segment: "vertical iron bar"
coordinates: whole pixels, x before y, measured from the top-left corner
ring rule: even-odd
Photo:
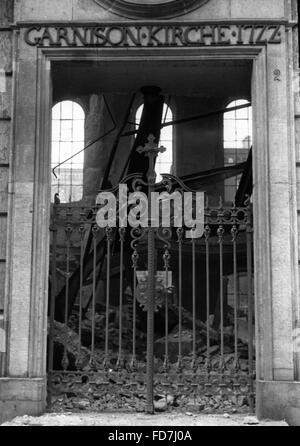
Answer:
[[[251,213],[251,204],[249,204],[248,208],[248,212],[247,237],[247,270],[248,292],[248,347],[249,374],[250,386],[250,394],[249,403],[251,411],[255,410],[254,409],[253,392],[254,391],[253,386],[253,310],[252,303],[253,299],[252,280],[252,236]]]
[[[237,282],[238,278],[237,273],[237,227],[234,225],[231,231],[232,235],[233,251],[233,269],[234,291],[234,358],[235,370],[237,370],[238,366],[238,320],[237,318],[238,314],[238,310],[237,287]]]
[[[155,260],[154,256],[155,244],[154,231],[152,227],[148,227],[148,301],[147,324],[147,412],[151,414],[154,413],[153,389],[153,385],[154,353],[153,343],[154,335],[154,314],[155,282]]]
[[[238,397],[240,384],[239,381],[239,371],[240,365],[239,367],[238,344],[238,280],[239,280],[237,272],[237,245],[238,227],[234,224],[231,230],[233,249],[233,269],[234,291],[234,367],[233,365],[234,380],[233,385],[236,397]]]
[[[167,368],[168,364],[168,296],[167,285],[166,285],[165,294],[165,369]],[[167,276],[168,273],[166,268],[166,283],[167,284],[168,279]]]
[[[92,329],[91,350],[91,362],[92,364],[94,360],[95,346],[95,316],[96,294],[96,279],[97,257],[97,239],[96,237],[97,233],[97,229],[96,224],[93,228],[93,270],[92,281],[93,281],[92,288]]]
[[[148,282],[147,305],[147,412],[152,414],[154,411],[154,395],[153,391],[154,385],[153,381],[154,377],[154,320],[155,298],[155,231],[152,225],[151,203],[152,199],[152,194],[154,187],[156,178],[155,165],[155,160],[159,152],[164,152],[164,148],[159,148],[155,143],[155,135],[149,135],[147,144],[143,147],[140,147],[136,150],[140,153],[145,153],[149,160],[149,168],[147,173],[148,191],[148,208],[149,212],[148,227]]]
[[[136,314],[137,288],[137,278],[136,274],[137,272],[135,267],[134,274],[134,284],[133,303],[133,337],[132,356],[132,363],[135,368],[136,358]]]
[[[193,345],[192,364],[192,368],[195,369],[196,365],[196,281],[195,276],[196,272],[195,257],[195,240],[196,239],[192,238],[192,292],[193,322],[193,328],[192,326],[193,334]]]
[[[178,261],[178,266],[179,272],[178,271],[179,276],[178,283],[179,290],[178,288],[179,299],[178,303],[179,307],[179,311],[178,315],[179,319],[178,331],[179,329],[178,337],[179,335],[178,350],[178,366],[179,370],[181,370],[182,364],[182,238],[183,232],[182,228],[177,229],[179,247],[178,256],[179,256]]]
[[[209,239],[211,230],[208,224],[205,228],[205,233],[206,255],[206,323],[207,347],[206,345],[207,350],[206,367],[207,379],[209,378],[210,370],[210,319],[209,321],[210,315],[210,285],[209,280],[210,280],[209,257],[210,252],[209,247]]]
[[[168,369],[169,360],[168,343],[168,334],[169,336],[168,329],[169,317],[168,313],[169,309],[168,304],[168,289],[169,285],[168,283],[169,261],[170,256],[169,253],[168,249],[166,246],[165,251],[165,252],[163,256],[166,282],[165,287],[165,353],[164,368],[166,373]]]
[[[53,364],[54,342],[54,320],[55,308],[56,286],[56,260],[57,238],[56,215],[56,207],[54,203],[53,208],[53,213],[52,228],[51,228],[53,236],[52,241],[52,248],[51,271],[51,286],[50,309],[50,320],[49,337],[48,360],[48,376],[49,384],[48,382],[47,403],[50,407],[52,400],[52,378]]]
[[[132,317],[133,315],[132,324],[132,350],[131,369],[135,371],[136,363],[136,305],[137,283],[137,269],[139,256],[137,250],[138,241],[132,241],[131,245],[134,251],[131,257],[132,258],[133,274],[133,285],[132,308]],[[132,235],[134,238],[134,233],[133,231]]]
[[[223,361],[224,349],[224,318],[223,297],[224,299],[223,292],[223,246],[221,241],[220,246],[220,320],[221,340],[221,356]]]
[[[223,241],[224,229],[222,225],[220,225],[218,229],[219,245],[219,263],[220,281],[220,285],[219,283],[220,289],[220,332],[221,340],[220,351],[221,355],[220,362],[220,369],[221,375],[223,375],[224,369],[224,307],[223,284]]]
[[[66,242],[67,242],[66,263],[66,277],[65,298],[65,306],[64,311],[65,309],[64,320],[65,326],[67,326],[68,320],[68,307],[69,289],[70,267],[70,239],[72,231],[72,227],[68,224],[65,230],[67,239]],[[69,363],[68,357],[67,354],[67,340],[65,337],[64,342],[64,349],[62,363],[63,370],[67,370]]]
[[[132,365],[133,369],[135,367],[136,357],[136,297],[137,283],[137,279],[136,272],[137,274],[136,266],[134,266],[134,270],[133,275],[134,275],[133,280],[134,280],[133,285],[133,298],[132,302],[133,302],[132,306],[133,318],[133,324],[132,328],[133,332],[132,339]]]
[[[112,228],[108,227],[106,228],[107,246],[107,258],[106,285],[106,314],[105,337],[105,355],[104,364],[107,368],[108,365],[109,353],[109,316],[110,294],[110,272],[111,250],[111,234]]]
[[[79,362],[78,364],[80,368],[81,364],[81,360],[82,334],[82,302],[83,280],[83,264],[84,248],[83,244],[84,236],[84,226],[79,227],[80,235],[80,279],[79,300],[79,320],[78,325],[79,323],[78,330],[79,341],[78,350],[78,356]]]
[[[125,228],[121,228],[119,229],[120,239],[120,278],[119,299],[119,344],[118,363],[117,361],[119,368],[122,364],[122,324],[123,302],[123,278],[124,272],[123,274],[124,254],[124,242]]]

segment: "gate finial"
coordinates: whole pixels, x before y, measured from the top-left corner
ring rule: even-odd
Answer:
[[[155,136],[152,134],[150,134],[147,139],[148,141],[144,146],[140,146],[137,148],[137,152],[141,154],[144,153],[149,159],[149,169],[147,173],[147,178],[150,184],[155,184],[156,175],[154,167],[154,162],[159,152],[160,153],[164,153],[166,150],[166,148],[162,146],[160,148],[155,142]]]

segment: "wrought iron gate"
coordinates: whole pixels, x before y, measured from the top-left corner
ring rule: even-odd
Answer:
[[[254,377],[255,357],[253,323],[252,209],[249,200],[244,207],[204,206],[204,231],[201,238],[186,238],[184,227],[139,227],[133,228],[108,226],[102,230],[97,223],[97,214],[101,206],[53,205],[51,231],[51,256],[48,349],[48,403],[54,407],[58,400],[66,403],[84,398],[89,409],[100,410],[107,408],[145,410],[150,413],[170,406],[211,410],[226,410],[231,406],[254,409]],[[146,180],[137,175],[132,175],[123,181],[134,190],[144,190],[149,198],[154,190],[187,191],[185,185],[172,175],[164,175],[162,183],[155,184],[154,160],[159,150],[151,141],[142,149],[149,158],[149,169]],[[245,283],[246,296],[241,291],[241,282]],[[117,198],[117,187],[113,192]]]

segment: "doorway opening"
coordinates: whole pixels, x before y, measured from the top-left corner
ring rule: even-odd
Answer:
[[[200,240],[193,241],[182,238],[179,231],[172,230],[167,245],[158,237],[154,246],[153,256],[156,274],[153,347],[154,355],[154,408],[190,409],[210,411],[253,411],[255,402],[255,372],[252,226],[251,60],[228,60],[196,61],[114,61],[98,63],[82,61],[57,62],[53,63],[53,104],[63,104],[69,101],[82,107],[84,119],[84,135],[74,149],[73,139],[69,141],[69,151],[62,153],[53,139],[53,155],[58,149],[60,155],[52,158],[52,175],[66,184],[69,177],[74,190],[74,175],[67,177],[64,170],[76,160],[81,159],[82,174],[81,194],[68,192],[68,199],[63,198],[60,191],[54,191],[51,206],[50,280],[50,325],[48,349],[49,404],[56,411],[60,405],[77,408],[84,403],[89,410],[118,409],[144,410],[149,384],[147,368],[147,302],[149,262],[147,240],[120,227],[101,230],[96,225],[97,210],[96,197],[99,190],[113,189],[129,175],[141,174],[145,180],[149,166],[144,157],[138,157],[136,149],[146,144],[150,133],[159,142],[162,129],[172,129],[172,162],[166,173],[172,173],[184,193],[184,186],[205,193],[204,232]],[[79,131],[72,117],[64,137]],[[165,103],[173,112],[167,120]],[[137,111],[142,103],[143,109],[136,124]]]

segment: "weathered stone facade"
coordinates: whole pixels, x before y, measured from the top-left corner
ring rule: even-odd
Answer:
[[[5,282],[7,262],[6,263],[7,231],[8,195],[9,171],[11,150],[12,112],[12,67],[13,53],[12,44],[13,40],[10,26],[13,21],[13,2],[5,1],[0,10],[0,25],[1,29],[0,38],[1,57],[0,72],[0,138],[1,142],[0,147],[0,226],[1,230],[0,253],[0,370],[2,374],[4,365],[3,360],[3,356],[6,349],[6,345],[5,326],[3,314],[4,310]]]
[[[191,27],[172,32],[173,45],[160,40],[159,33],[135,45],[136,33],[127,46],[121,27],[137,21],[118,14],[93,0],[1,0],[0,9],[0,420],[22,413],[39,414],[46,408],[46,359],[50,205],[50,138],[49,131],[53,64],[83,60],[127,63],[176,59],[176,63],[213,60],[219,63],[225,59],[252,62],[251,91],[254,119],[254,198],[254,244],[257,359],[257,416],[278,419],[283,418],[287,407],[300,405],[300,352],[299,348],[300,312],[299,277],[300,249],[298,234],[300,230],[300,99],[296,0],[211,0],[173,18],[163,18],[160,24]],[[89,110],[87,128],[90,137],[99,131],[92,122],[102,105],[97,94],[85,99]],[[91,155],[86,170],[86,195],[92,197],[93,187],[88,183],[99,174],[94,167],[96,159]],[[196,26],[215,36],[198,44],[191,28]],[[94,44],[86,43],[82,35],[83,27],[87,27]],[[81,38],[72,36],[72,26],[78,27]],[[201,24],[214,24],[214,28],[202,29]],[[240,34],[248,24],[247,39]],[[230,32],[229,41],[224,37],[223,32]],[[103,38],[103,28],[111,27]],[[118,114],[118,100],[113,106]],[[96,33],[90,28],[101,27]],[[159,17],[154,24],[160,26]]]

